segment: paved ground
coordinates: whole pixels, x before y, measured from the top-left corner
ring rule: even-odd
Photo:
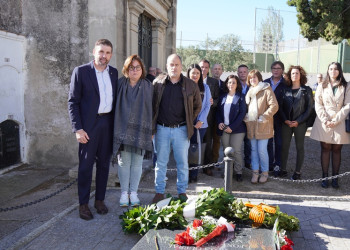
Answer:
[[[137,235],[125,235],[121,229],[119,216],[124,211],[118,205],[120,193],[118,187],[109,189],[107,193],[106,202],[111,211],[105,216],[98,215],[92,207],[93,195],[90,204],[95,217],[92,221],[87,222],[79,219],[77,208],[77,195],[76,184],[70,188],[50,199],[26,208],[0,213],[0,249],[131,249],[141,237]],[[343,177],[340,181],[340,189],[321,189],[319,183],[311,183],[301,184],[272,180],[263,185],[253,185],[249,183],[250,176],[249,172],[245,170],[243,183],[233,182],[233,194],[237,197],[256,203],[262,202],[273,205],[279,205],[282,211],[298,217],[301,223],[301,230],[290,235],[295,243],[295,249],[350,249],[350,225],[349,221],[350,213],[350,192],[348,188],[349,176]],[[68,169],[64,168],[41,167],[24,165],[7,173],[0,174],[0,208],[12,206],[38,199],[59,189],[66,185],[71,181],[68,177]],[[319,157],[319,144],[307,139],[307,147],[308,153],[303,171],[303,178],[318,178],[320,174]],[[215,177],[209,177],[200,173],[198,184],[189,184],[189,194],[195,195],[202,190],[217,187],[223,187],[222,171],[215,171]],[[154,196],[153,187],[154,175],[152,169],[147,168],[141,182],[139,196],[143,204],[149,204]],[[176,195],[176,172],[168,172],[167,192]],[[341,172],[350,171],[349,157],[350,147],[348,145],[343,148],[343,159]],[[290,171],[295,161],[295,156],[292,150],[288,167]],[[145,166],[150,165],[146,161]]]

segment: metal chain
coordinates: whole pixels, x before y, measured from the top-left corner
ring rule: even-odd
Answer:
[[[48,195],[43,197],[43,198],[38,199],[31,202],[28,202],[20,205],[4,208],[0,208],[0,213],[3,212],[10,211],[26,207],[39,203],[52,197],[60,193],[65,190],[71,186],[78,181],[76,179],[67,185],[63,187],[57,191]]]
[[[269,179],[271,179],[284,182],[301,183],[314,183],[318,182],[331,180],[333,179],[340,178],[347,175],[350,175],[350,172],[344,172],[344,173],[328,177],[314,179],[302,180],[297,180],[287,179],[276,177],[269,176]],[[253,171],[249,169],[245,168],[242,168],[246,171],[253,173]],[[259,175],[261,175],[260,173]]]

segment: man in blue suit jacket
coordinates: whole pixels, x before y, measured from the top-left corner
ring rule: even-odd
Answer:
[[[88,206],[91,186],[93,165],[96,161],[96,190],[94,206],[99,214],[106,214],[108,210],[104,203],[106,189],[112,150],[114,111],[116,91],[118,76],[118,70],[108,65],[112,55],[113,46],[109,40],[105,39],[101,39],[96,42],[93,50],[94,60],[87,64],[75,68],[72,74],[69,93],[68,108],[73,131],[79,144],[79,163],[78,178],[79,212],[81,219],[90,220],[93,216]]]

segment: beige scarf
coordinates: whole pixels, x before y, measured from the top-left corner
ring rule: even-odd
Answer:
[[[245,99],[247,104],[249,107],[248,112],[246,116],[246,120],[249,121],[256,121],[258,118],[258,113],[257,100],[256,96],[258,92],[259,92],[269,84],[264,82],[259,82],[255,87],[251,86],[250,86],[249,90],[246,95]]]

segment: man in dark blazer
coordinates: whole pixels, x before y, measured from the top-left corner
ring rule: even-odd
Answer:
[[[108,65],[112,55],[113,45],[108,39],[101,39],[96,42],[93,50],[94,60],[87,64],[76,67],[73,72],[71,79],[68,103],[68,109],[73,131],[79,144],[78,194],[79,196],[79,214],[82,219],[89,220],[94,218],[88,206],[91,186],[93,166],[96,161],[96,189],[94,206],[99,214],[105,214],[109,212],[104,202],[112,150],[113,128],[115,100],[118,76],[118,70]]]
[[[213,138],[216,134],[216,129],[212,129],[214,128],[216,123],[215,120],[216,109],[219,98],[220,91],[219,87],[218,80],[209,76],[210,62],[204,59],[199,62],[199,66],[201,67],[202,71],[203,78],[203,82],[209,86],[211,93],[212,98],[211,103],[211,107],[209,113],[207,117],[208,128],[206,132],[203,140],[206,144],[204,160],[204,164],[214,163],[213,162],[218,162],[220,143],[220,136],[214,137],[219,140],[219,144],[215,151],[214,145]],[[206,175],[213,176],[212,168],[204,168],[203,171]]]
[[[275,176],[285,177],[287,175],[286,171],[280,171],[281,161],[282,137],[282,120],[279,115],[278,111],[274,116],[274,137],[269,139],[268,143],[269,167],[270,172],[273,170]],[[285,80],[283,77],[284,69],[284,64],[280,61],[276,61],[271,64],[271,68],[272,76],[269,78],[264,80],[264,82],[268,82],[273,90],[277,100],[280,103],[282,96],[283,89],[286,87]]]

